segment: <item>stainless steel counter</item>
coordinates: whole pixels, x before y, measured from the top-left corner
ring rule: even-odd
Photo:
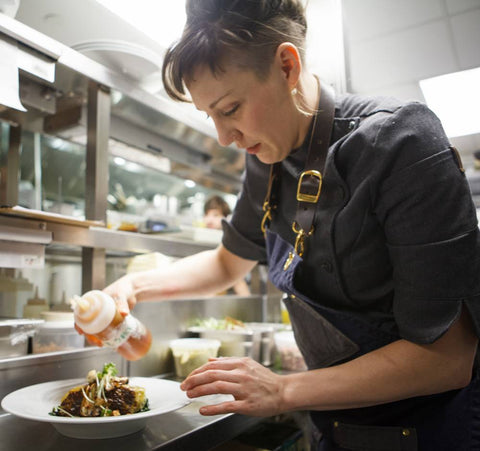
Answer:
[[[171,451],[208,450],[235,437],[247,429],[263,420],[259,418],[237,415],[224,415],[212,417],[204,417],[198,413],[199,408],[207,401],[221,401],[221,395],[215,395],[192,401],[192,403],[176,411],[150,418],[145,429],[131,435],[110,439],[85,440],[70,438],[60,435],[51,424],[26,420],[7,414],[0,415],[0,428],[1,432],[0,451],[22,451],[27,450],[44,451],[48,450],[59,451],[83,451],[87,449],[91,451],[141,451],[154,450]]]

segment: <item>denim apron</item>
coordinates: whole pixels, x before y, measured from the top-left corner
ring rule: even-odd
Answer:
[[[321,451],[455,451],[480,450],[480,383],[476,371],[470,385],[465,388],[435,395],[418,397],[371,407],[321,412],[317,411],[310,412],[314,433],[312,450]],[[295,273],[302,263],[302,258],[295,253],[292,245],[267,228],[266,239],[270,281],[279,289],[288,295],[285,303],[289,313],[296,340],[309,369],[316,369],[348,361],[399,339],[354,314],[334,310],[321,305],[320,299],[311,299],[303,295],[300,287],[295,287]],[[338,288],[333,288],[341,298],[346,295]]]

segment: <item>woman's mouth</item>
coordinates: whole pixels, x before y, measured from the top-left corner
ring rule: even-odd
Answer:
[[[254,146],[246,148],[247,153],[254,155],[258,153],[260,149],[260,143],[258,143],[254,145]]]

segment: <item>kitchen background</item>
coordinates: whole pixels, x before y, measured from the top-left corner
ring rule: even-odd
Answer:
[[[54,50],[43,62],[52,65],[56,60],[53,80],[42,79],[21,65],[18,101],[27,111],[9,104],[0,108],[0,167],[12,187],[12,160],[10,153],[15,130],[20,131],[16,204],[26,208],[70,216],[104,221],[110,230],[137,232],[145,235],[164,234],[193,246],[180,252],[165,244],[157,246],[163,262],[219,243],[220,235],[201,228],[204,202],[211,194],[222,195],[233,208],[241,184],[243,153],[234,147],[224,148],[218,145],[213,124],[191,106],[173,103],[164,95],[159,71],[164,50],[180,32],[183,22],[183,1],[59,0],[4,0],[0,6],[7,15],[0,17],[0,34],[10,44],[18,25],[25,25],[41,33],[41,40],[19,44],[20,50],[37,50],[44,44]],[[427,101],[443,120],[452,141],[461,153],[476,203],[480,207],[480,184],[475,154],[480,151],[480,50],[480,0],[308,0],[309,41],[310,67],[340,92],[395,96],[405,100]],[[55,233],[53,243],[46,246],[44,265],[40,268],[6,266],[0,269],[0,317],[22,317],[28,299],[44,298],[52,310],[62,310],[70,297],[81,292],[86,285],[81,275],[86,266],[83,242],[79,244],[73,239],[58,240]],[[93,216],[86,211],[89,197],[87,144],[89,82],[92,78],[109,87],[109,133],[106,142],[108,154],[102,176],[107,182],[105,209]],[[145,246],[122,244],[116,247],[95,243],[92,248],[105,248],[105,274],[101,282],[109,283],[127,271],[134,257],[146,251]],[[263,269],[251,278],[252,295],[267,296],[267,304],[262,307],[263,319],[279,320],[279,294],[267,285]],[[465,77],[431,98],[426,98],[428,80],[454,73]],[[442,99],[450,102],[446,107],[463,126],[460,130],[450,117],[443,116]],[[12,204],[11,199],[2,194],[2,204]],[[4,176],[0,188],[7,192]],[[467,86],[467,77],[475,83]]]

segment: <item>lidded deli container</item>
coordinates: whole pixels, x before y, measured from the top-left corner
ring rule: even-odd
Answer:
[[[221,344],[217,354],[222,357],[249,357],[260,362],[261,331],[247,328],[231,329],[211,329],[201,326],[193,326],[186,329],[191,336],[201,338],[218,340]]]
[[[214,339],[196,338],[179,338],[170,342],[170,348],[173,354],[175,366],[175,371],[177,376],[183,378],[188,376],[192,371],[206,363],[207,363],[209,358],[216,357],[221,344],[218,340]]]
[[[42,317],[45,321],[39,328],[32,340],[32,352],[35,354],[50,352],[54,352],[71,350],[83,348],[85,343],[84,337],[77,332],[74,326],[74,321],[73,312],[47,311],[49,312],[42,312]]]
[[[218,340],[222,343],[217,354],[222,357],[249,357],[260,362],[261,331],[247,327],[245,323],[237,319],[230,317],[226,317],[223,319],[212,318],[198,319],[195,326],[188,327],[187,331],[190,336]]]

